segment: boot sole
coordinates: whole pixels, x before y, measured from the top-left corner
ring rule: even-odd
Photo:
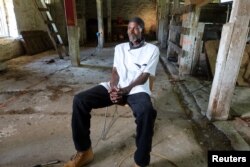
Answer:
[[[93,158],[87,161],[82,165],[80,166],[83,167],[91,163],[91,162],[95,159]]]

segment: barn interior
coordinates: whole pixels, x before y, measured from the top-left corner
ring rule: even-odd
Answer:
[[[210,150],[235,151],[250,151],[250,37],[249,33],[250,7],[250,2],[246,0],[130,0],[123,1],[111,0],[0,0],[0,166],[9,167],[22,166],[26,167],[37,166],[62,166],[75,153],[72,137],[71,127],[72,101],[75,94],[110,79],[113,64],[114,48],[119,43],[128,42],[127,29],[128,20],[132,17],[137,16],[141,17],[145,22],[144,36],[147,42],[154,44],[160,48],[160,58],[153,87],[152,100],[158,114],[155,125],[150,167],[206,167],[208,162],[207,155]],[[92,110],[91,129],[92,146],[95,154],[94,162],[86,166],[101,167],[107,166],[122,167],[132,167],[134,163],[133,156],[135,148],[135,120],[129,107],[115,105],[111,107]]]

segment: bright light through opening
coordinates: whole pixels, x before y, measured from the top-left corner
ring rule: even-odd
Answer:
[[[221,0],[221,3],[230,2],[234,1],[232,0]]]
[[[51,4],[51,0],[45,0],[46,5],[47,4]]]
[[[17,37],[19,36],[17,26],[15,14],[14,9],[13,0],[0,0],[0,34],[1,37]]]
[[[8,11],[7,11],[9,16],[8,23],[9,21],[9,26],[8,24],[9,30],[9,35],[12,37],[18,37],[19,35],[18,33],[16,19],[14,9],[13,0],[9,0],[7,1],[6,1],[8,9]]]

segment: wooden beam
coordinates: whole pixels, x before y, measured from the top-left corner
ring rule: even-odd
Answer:
[[[213,1],[211,0],[197,0],[197,7],[200,7],[204,6],[209,3]]]
[[[159,13],[158,16],[158,24],[158,41],[160,42],[160,46],[161,48],[165,48],[167,45],[168,28],[168,24],[169,20],[168,18],[170,10],[170,0],[159,0],[158,3],[159,3],[158,6]]]
[[[183,39],[181,45],[183,50],[185,51],[179,59],[179,73],[180,77],[184,77],[185,75],[189,75],[192,73],[192,69],[196,63],[192,61],[195,60],[194,58],[195,46],[195,42],[197,34],[198,28],[198,22],[200,14],[200,8],[196,7],[194,11],[191,12],[184,15],[183,16],[184,20],[183,18],[182,26],[186,28],[190,28],[190,30],[189,34],[181,36],[183,37]]]
[[[174,9],[178,9],[180,6],[180,0],[173,0],[173,7]]]
[[[111,20],[112,16],[111,15],[112,11],[110,10],[112,10],[111,6],[112,2],[112,0],[107,0],[107,30],[108,34],[107,32],[108,37],[107,37],[109,42],[110,41],[112,40],[112,23],[111,25],[112,22],[112,18]]]
[[[174,53],[171,47],[168,46],[167,49],[167,58],[174,56],[172,54]],[[169,30],[168,37],[168,41],[171,41],[172,40],[172,36],[175,35],[175,32],[170,29]],[[170,21],[170,27],[176,26],[174,25],[176,24],[173,16],[173,15],[172,16],[172,17]]]
[[[193,55],[192,65],[191,70],[192,68],[192,74],[194,74],[196,72],[197,68],[198,64],[199,66],[199,61],[202,50],[203,43],[202,39],[205,27],[205,23],[198,23],[198,27],[196,33],[196,38],[194,46]]]
[[[189,34],[190,30],[190,28],[186,28],[181,26],[170,25],[170,30],[174,32],[183,34],[186,35],[184,34]]]
[[[190,5],[183,6],[179,8],[173,10],[172,16],[173,15],[179,14],[180,15],[191,12],[195,10],[195,5],[194,4],[190,4]]]
[[[187,5],[190,4],[194,4],[198,7],[201,7],[213,1],[211,0],[185,0],[185,4]]]
[[[75,26],[77,25],[77,21],[76,10],[75,0],[64,0],[65,12],[67,25],[70,26]]]
[[[248,12],[250,9],[250,0],[234,0],[231,14],[229,23],[225,24],[223,27],[222,36],[216,62],[216,69],[211,91],[209,101],[208,109],[206,115],[211,120],[227,120],[229,115],[231,101],[232,99],[235,86],[241,63],[242,58],[246,43],[247,37],[249,30],[248,26],[250,19],[250,13]]]
[[[174,43],[175,42],[169,41],[168,42],[168,47],[169,47],[175,51],[178,55],[181,54],[182,54],[182,49],[179,45]]]
[[[98,48],[103,48],[104,42],[104,32],[103,17],[103,10],[102,12],[103,6],[103,0],[96,0],[97,8],[97,12],[98,28],[98,35],[97,33],[98,39]]]
[[[78,67],[79,65],[80,67],[80,55],[79,38],[79,27],[75,26],[67,26],[68,37],[69,49],[69,53],[71,61],[72,66]]]
[[[80,55],[79,36],[79,27],[77,26],[77,22],[76,7],[75,0],[64,0],[65,10],[66,17],[67,23],[67,31],[69,47],[69,53],[71,60],[71,64],[74,66],[79,66],[80,64]]]
[[[86,0],[79,1],[81,2],[81,12],[82,16],[81,20],[82,24],[82,27],[80,31],[81,32],[80,35],[81,40],[84,44],[87,40],[87,34],[86,19]]]
[[[169,29],[174,32],[179,33],[183,32],[182,31],[182,26],[180,26],[170,25]]]

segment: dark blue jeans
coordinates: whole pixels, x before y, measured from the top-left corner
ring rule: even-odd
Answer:
[[[90,132],[90,123],[91,115],[90,113],[92,109],[100,108],[109,106],[113,104],[109,97],[108,91],[103,86],[99,85],[75,95],[73,102],[72,126],[73,140],[77,151],[82,151],[86,150],[91,147]],[[137,148],[134,155],[134,159],[137,165],[142,166],[147,166],[150,161],[150,154],[152,145],[152,141],[154,125],[155,119],[157,114],[155,110],[152,105],[150,96],[146,93],[142,92],[131,95],[125,96],[124,99],[128,104],[132,110],[134,115],[136,119],[135,121],[137,126],[136,131],[136,146]]]

